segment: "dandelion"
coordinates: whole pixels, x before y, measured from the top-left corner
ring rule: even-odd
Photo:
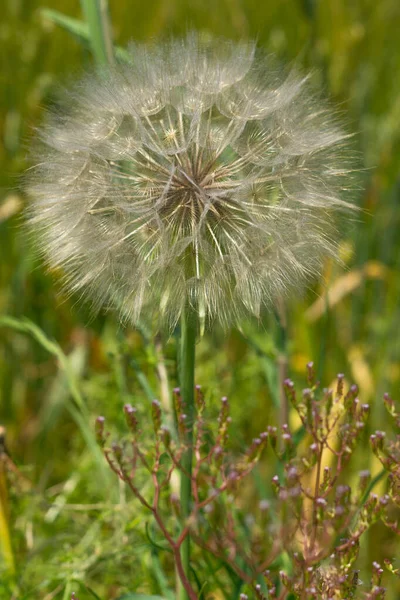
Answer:
[[[101,75],[88,75],[69,92],[64,107],[52,112],[40,133],[41,143],[28,185],[33,200],[29,219],[40,232],[41,247],[50,265],[62,268],[68,290],[90,297],[94,308],[116,306],[124,319],[134,323],[146,316],[173,327],[187,306],[207,322],[217,320],[228,326],[246,314],[259,316],[263,306],[270,304],[320,271],[323,257],[336,254],[337,244],[332,225],[332,210],[348,206],[346,198],[350,172],[347,138],[330,107],[311,90],[308,78],[275,69],[270,58],[257,51],[252,43],[220,41],[204,44],[192,33],[183,40],[152,46],[132,46],[132,62],[120,65]]]
[[[181,319],[179,396],[185,411],[179,423],[184,423],[186,450],[181,459],[183,473],[180,495],[180,514],[184,524],[191,512],[192,428],[194,417],[194,370],[197,321],[232,324],[248,313],[259,317],[264,306],[270,305],[320,271],[324,255],[336,255],[337,238],[332,227],[332,211],[349,206],[346,195],[351,167],[347,150],[347,138],[330,107],[312,91],[307,77],[281,71],[251,43],[233,43],[221,40],[203,44],[194,33],[184,39],[153,46],[132,46],[131,61],[94,75],[88,75],[68,93],[64,107],[52,112],[40,133],[41,144],[28,186],[33,199],[29,220],[40,232],[41,247],[49,265],[62,268],[68,290],[91,298],[94,309],[117,307],[123,319],[135,323],[144,317],[172,328]],[[190,539],[187,535],[181,547],[183,573],[190,577]],[[187,590],[180,590],[179,598],[187,600]]]

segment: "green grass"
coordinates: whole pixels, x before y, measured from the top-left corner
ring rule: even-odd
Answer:
[[[13,584],[18,583],[17,599],[51,598],[68,600],[73,589],[81,600],[98,597],[107,600],[134,589],[158,595],[168,588],[164,573],[171,573],[170,557],[152,545],[144,526],[144,518],[125,490],[106,469],[93,438],[95,416],[103,413],[116,432],[124,430],[122,406],[128,400],[147,415],[152,394],[164,399],[177,381],[176,339],[152,340],[150,332],[123,330],[112,315],[102,315],[92,320],[86,307],[59,294],[59,273],[45,273],[22,226],[22,213],[26,200],[20,191],[20,174],[26,169],[29,140],[47,104],[52,102],[59,85],[67,82],[92,62],[89,50],[40,13],[42,8],[57,10],[73,18],[81,19],[78,2],[70,0],[4,0],[0,28],[2,51],[0,72],[0,219],[1,250],[0,261],[0,423],[6,427],[8,450],[17,470],[8,473],[11,514],[9,521],[17,579],[1,577],[0,598],[9,599]],[[363,166],[358,202],[363,211],[343,224],[342,266],[326,264],[325,279],[288,305],[287,354],[291,378],[303,382],[305,364],[312,359],[325,386],[340,372],[359,385],[362,400],[371,404],[370,428],[358,457],[359,468],[379,473],[379,466],[367,452],[369,432],[390,428],[381,398],[385,390],[400,400],[400,76],[400,13],[397,0],[273,0],[263,3],[253,0],[127,2],[123,0],[111,3],[114,42],[122,49],[130,39],[142,41],[185,32],[188,27],[233,38],[256,37],[259,44],[283,58],[316,70],[315,77],[347,116]],[[277,424],[275,374],[277,327],[274,317],[266,315],[261,324],[244,324],[242,331],[206,333],[198,345],[196,380],[204,386],[211,406],[224,394],[230,398],[233,419],[232,446],[237,453],[268,423]],[[396,540],[382,527],[374,526],[361,552],[361,566],[396,555]],[[271,466],[262,464],[259,477],[244,494],[251,504],[255,500],[252,485],[268,496]],[[314,306],[328,288],[335,292],[332,306]],[[399,598],[400,586],[387,576],[388,600]],[[7,561],[0,561],[0,569],[7,571]]]

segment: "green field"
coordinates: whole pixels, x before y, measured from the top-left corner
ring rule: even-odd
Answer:
[[[32,238],[24,227],[24,210],[28,203],[20,178],[29,165],[28,152],[31,138],[62,83],[67,84],[92,65],[91,50],[45,15],[45,7],[82,20],[79,0],[4,0],[1,8],[0,121],[0,423],[5,429],[7,450],[0,465],[0,600],[70,600],[73,591],[80,600],[113,600],[130,591],[173,599],[174,571],[171,558],[149,516],[107,466],[93,436],[96,416],[105,415],[112,438],[127,434],[122,407],[127,401],[139,409],[144,436],[151,436],[150,401],[157,397],[166,405],[177,382],[177,334],[154,336],[149,329],[124,327],[111,312],[93,317],[87,305],[62,293],[59,271],[48,271],[37,256]],[[265,314],[261,323],[249,322],[227,332],[217,326],[203,335],[197,346],[196,381],[203,386],[211,428],[215,424],[220,397],[228,396],[231,407],[230,451],[238,456],[267,425],[278,425],[280,396],[277,367],[279,359],[298,388],[306,387],[306,364],[312,360],[323,388],[334,384],[337,373],[344,373],[346,385],[357,384],[361,401],[370,405],[370,415],[346,476],[348,485],[356,485],[358,471],[369,469],[373,477],[380,473],[381,465],[370,449],[369,435],[383,429],[391,439],[397,434],[381,398],[387,391],[400,406],[400,9],[399,0],[187,0],[109,1],[114,41],[119,46],[184,34],[190,29],[237,40],[250,38],[283,61],[313,71],[313,78],[345,116],[360,164],[356,202],[361,210],[341,218],[341,263],[326,262],[323,281],[312,283],[307,292],[289,300],[285,309],[288,325],[283,331],[273,314]],[[397,534],[378,520],[363,537],[357,565],[362,582],[354,597],[363,598],[363,585],[369,583],[372,562],[399,557],[400,545]],[[251,476],[241,483],[238,520],[243,536],[260,500],[273,497],[270,481],[279,466],[269,450]],[[204,587],[203,599],[239,598],[247,589],[237,584],[237,578],[195,551],[197,576]],[[386,570],[383,579],[387,600],[400,598],[400,579]],[[373,489],[379,496],[385,493],[387,480],[383,477]],[[290,425],[298,427],[295,415],[290,413]]]

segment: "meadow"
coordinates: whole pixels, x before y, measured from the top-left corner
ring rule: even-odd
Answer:
[[[178,382],[177,332],[153,333],[150,327],[122,325],[112,311],[93,317],[87,304],[61,291],[59,269],[46,270],[24,225],[24,211],[29,202],[20,181],[29,164],[28,149],[38,127],[62,84],[68,84],[94,63],[90,47],[76,28],[75,35],[58,23],[54,11],[80,21],[83,15],[77,0],[4,0],[0,28],[2,55],[0,66],[0,398],[1,451],[0,476],[0,600],[67,600],[109,599],[175,598],[174,564],[152,519],[123,482],[108,467],[95,435],[96,417],[104,415],[111,440],[129,436],[122,406],[129,403],[138,409],[144,442],[153,439],[152,400],[158,398],[164,408],[170,406]],[[139,42],[184,35],[188,29],[236,40],[251,39],[281,60],[313,73],[313,78],[345,117],[359,167],[354,201],[361,210],[340,217],[340,261],[326,260],[322,280],[311,282],[306,292],[290,297],[279,315],[267,311],[258,322],[249,320],[227,331],[218,326],[204,332],[196,347],[196,383],[203,387],[208,427],[216,431],[221,396],[230,399],[229,455],[240,458],[260,432],[287,421],[294,432],[301,424],[294,408],[286,404],[282,381],[289,376],[298,390],[308,387],[307,364],[312,361],[321,388],[337,388],[337,375],[344,373],[344,386],[358,385],[360,401],[371,408],[343,482],[356,488],[360,471],[371,471],[371,491],[382,497],[389,488],[376,453],[371,450],[370,436],[379,430],[393,440],[398,432],[382,398],[386,392],[400,407],[400,59],[400,8],[398,0],[272,0],[262,3],[252,0],[149,0],[145,2],[110,1],[113,40],[122,49],[132,40]],[[238,527],[244,540],[262,501],[276,507],[271,477],[283,473],[282,459],[268,449],[236,490]],[[387,558],[398,571],[399,532],[377,519],[363,536],[354,570],[360,575],[351,597],[365,597],[375,561],[384,567]],[[228,567],[199,548],[194,551],[194,579],[200,599],[261,598]],[[399,575],[385,570],[382,580],[387,600],[400,598]],[[281,569],[291,569],[288,555],[283,553],[272,566],[272,576]],[[290,592],[281,598],[322,598]],[[149,492],[144,472],[139,473],[141,487]]]

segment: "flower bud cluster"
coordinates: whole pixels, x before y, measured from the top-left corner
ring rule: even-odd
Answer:
[[[360,470],[356,486],[349,486],[349,463],[368,419],[369,407],[360,401],[357,386],[347,387],[343,374],[338,376],[336,385],[331,389],[321,389],[309,364],[307,375],[308,387],[298,394],[291,380],[284,382],[286,394],[300,417],[301,430],[293,431],[287,423],[279,429],[271,425],[250,443],[237,460],[228,452],[230,408],[227,398],[223,397],[216,419],[210,420],[204,396],[199,385],[195,389],[197,412],[192,425],[193,439],[192,503],[190,516],[183,522],[179,498],[171,486],[173,472],[186,474],[181,459],[187,449],[187,428],[184,403],[179,388],[173,390],[177,430],[165,427],[162,407],[154,400],[151,407],[154,441],[140,433],[137,412],[128,404],[124,408],[132,443],[114,442],[108,449],[104,419],[100,417],[96,423],[96,434],[111,467],[127,485],[142,505],[152,513],[162,534],[176,555],[188,534],[200,553],[192,558],[194,562],[205,553],[216,565],[224,563],[244,584],[241,598],[260,600],[288,599],[353,598],[384,599],[383,570],[377,563],[372,564],[370,581],[361,583],[356,565],[365,534],[379,520],[398,533],[398,515],[393,515],[399,502],[398,487],[398,439],[388,442],[383,432],[377,431],[371,437],[372,448],[389,474],[389,491],[381,496],[375,493],[369,469]],[[257,502],[255,511],[244,510],[242,480],[250,474],[256,465],[265,468],[261,460],[268,446],[270,450],[265,464],[275,465],[276,473],[271,479],[270,494]],[[386,395],[385,404],[397,423],[398,416],[394,404]],[[143,470],[151,474],[153,492],[140,474]],[[385,561],[385,568],[396,575],[397,571],[390,561]]]

